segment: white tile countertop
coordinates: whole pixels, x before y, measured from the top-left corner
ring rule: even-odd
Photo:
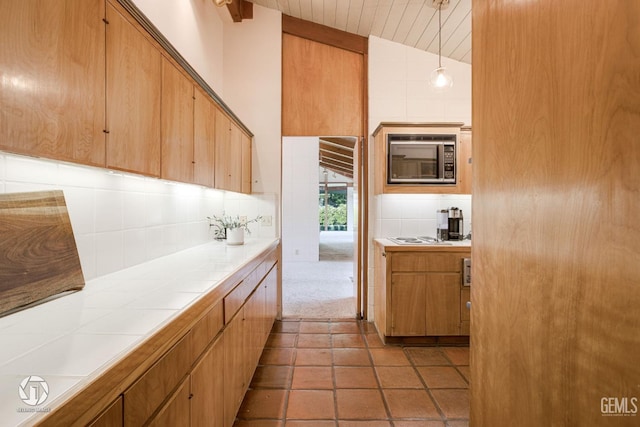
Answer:
[[[222,242],[212,242],[163,257],[87,282],[84,289],[10,315],[0,318],[0,426],[29,425],[36,422],[45,413],[59,405],[129,353],[160,328],[217,286],[247,263],[274,243],[277,239],[249,239],[242,246],[229,246]],[[48,386],[48,397],[40,406],[29,406],[21,398],[19,392],[22,380],[33,375],[43,378]]]

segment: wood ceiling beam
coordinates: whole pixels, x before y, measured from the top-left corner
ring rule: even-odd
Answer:
[[[244,19],[253,19],[253,3],[249,2],[245,0],[233,0],[231,3],[227,4],[227,8],[232,18],[233,22],[240,22]]]
[[[346,167],[353,168],[353,159],[345,159],[338,156],[332,155],[329,153],[322,153],[319,160],[323,160],[327,159],[336,162],[345,166]]]
[[[353,158],[353,151],[346,150],[339,148],[338,148],[324,144],[321,141],[320,146],[320,151],[323,152],[327,152],[334,153],[340,155],[344,157]]]
[[[320,163],[320,166],[332,172],[339,174],[348,178],[353,179],[353,177],[352,173],[347,170],[338,168],[334,166],[327,164]]]
[[[342,175],[348,176],[349,178],[353,178],[353,169],[347,166],[342,165],[333,161],[330,159],[325,159],[320,161],[320,167],[323,167],[339,173]]]
[[[355,141],[352,140],[354,139],[349,138],[327,137],[323,137],[319,139],[321,140],[320,141],[330,144],[342,147],[346,149],[353,150],[355,146]]]

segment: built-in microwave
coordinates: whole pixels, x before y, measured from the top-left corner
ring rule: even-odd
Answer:
[[[457,155],[456,148],[457,136],[452,134],[388,134],[387,139],[387,174],[388,184],[426,184],[431,185],[450,184],[456,184],[456,159]]]

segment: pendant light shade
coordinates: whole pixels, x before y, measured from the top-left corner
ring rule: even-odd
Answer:
[[[433,0],[433,6],[438,9],[438,67],[431,73],[429,82],[432,89],[436,92],[445,92],[453,86],[453,79],[441,62],[441,49],[442,45],[441,40],[442,25],[441,20],[441,12],[443,7],[447,7],[449,3],[449,0]]]
[[[430,85],[434,91],[438,92],[442,92],[447,90],[453,86],[453,79],[452,77],[445,67],[439,67],[431,72],[430,81]]]

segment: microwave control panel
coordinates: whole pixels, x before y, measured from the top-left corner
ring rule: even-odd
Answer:
[[[443,148],[443,169],[444,167],[443,176],[444,179],[455,179],[455,146],[446,144]]]

